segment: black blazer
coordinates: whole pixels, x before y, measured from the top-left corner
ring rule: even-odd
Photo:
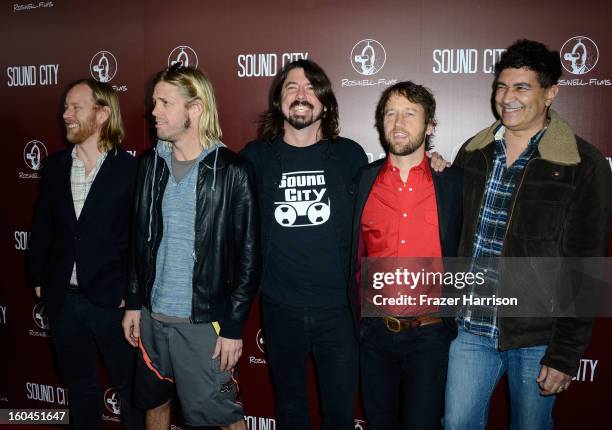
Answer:
[[[127,265],[128,229],[136,167],[136,160],[122,149],[110,150],[91,187],[78,220],[75,213],[70,181],[72,162],[71,148],[48,158],[45,164],[40,194],[35,213],[30,242],[29,263],[30,287],[41,286],[42,298],[51,322],[58,316],[67,291],[75,261],[77,265],[77,279],[82,293],[94,304],[104,307],[118,307],[127,292]]]
[[[440,173],[432,172],[437,208],[442,257],[456,257],[461,234],[463,215],[463,170],[453,165]],[[360,171],[353,223],[353,232],[351,266],[351,292],[349,297],[355,320],[358,321],[359,310],[358,295],[358,286],[355,277],[359,262],[359,248],[361,240],[361,219],[364,208],[374,183],[381,169],[388,162],[386,158],[375,161],[364,168]],[[445,317],[445,323],[452,329],[457,330],[453,320]]]

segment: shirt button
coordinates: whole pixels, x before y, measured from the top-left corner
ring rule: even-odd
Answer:
[[[397,189],[399,190],[397,191],[400,191],[401,193],[402,189],[401,187]]]
[[[407,213],[403,213],[403,217],[407,217]]]
[[[409,191],[413,191],[413,188],[411,187],[410,186]]]
[[[405,240],[401,240],[401,242],[400,240],[401,244],[405,244]]]

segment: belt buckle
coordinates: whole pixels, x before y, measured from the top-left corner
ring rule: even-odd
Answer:
[[[384,323],[388,330],[394,333],[397,333],[401,331],[401,324],[400,320],[394,317],[390,316],[385,316],[383,319]]]

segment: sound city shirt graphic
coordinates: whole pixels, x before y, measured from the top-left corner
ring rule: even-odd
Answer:
[[[329,197],[325,195],[327,190],[325,176],[323,169],[314,171],[307,171],[287,172],[282,174],[282,178],[279,185],[279,189],[283,191],[283,200],[274,202],[276,207],[274,213],[275,219],[278,224],[283,227],[304,227],[320,225],[328,221],[330,217],[330,209],[331,203]]]

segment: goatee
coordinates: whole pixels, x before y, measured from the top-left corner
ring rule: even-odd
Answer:
[[[298,116],[290,115],[288,116],[283,113],[284,120],[288,122],[291,126],[297,130],[300,130],[306,128],[322,118],[323,114],[322,110],[315,118],[312,114],[310,117]],[[308,108],[312,111],[314,110],[314,106],[310,102],[303,100],[304,101],[295,100],[289,107],[290,112],[294,107],[304,106]]]

